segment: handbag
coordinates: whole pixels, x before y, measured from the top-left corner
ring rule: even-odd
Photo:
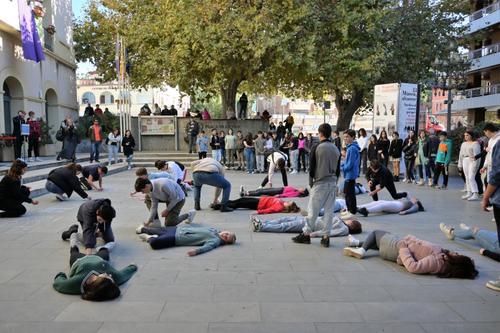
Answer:
[[[62,126],[56,133],[56,140],[62,142],[64,139],[64,132]]]

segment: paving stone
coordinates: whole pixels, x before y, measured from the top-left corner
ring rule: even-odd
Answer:
[[[270,322],[298,323],[317,322],[361,322],[363,320],[353,303],[343,302],[334,303],[336,302],[322,303],[315,302],[301,303],[290,303],[261,303],[261,309],[263,321]]]
[[[210,323],[209,326],[209,333],[279,333],[315,333],[315,327],[311,324],[298,324],[276,323]]]
[[[449,302],[448,304],[452,309],[458,313],[467,321],[475,322],[480,321],[493,321],[500,322],[500,301],[489,302],[483,301],[481,302]]]
[[[167,302],[162,312],[159,320],[169,322],[199,322],[203,323],[208,322],[239,322],[260,321],[259,305],[256,303],[250,303],[232,302],[228,303],[196,302],[198,303],[189,302],[173,303]]]
[[[145,333],[158,333],[163,332],[186,333],[206,333],[208,329],[208,324],[188,323],[145,323],[141,322],[133,323],[115,323],[105,322],[98,331],[98,333],[134,333],[138,332]]]
[[[351,323],[353,324],[337,323],[332,324],[326,323],[319,323],[315,324],[317,333],[364,333],[368,332],[373,333],[402,333],[400,332],[409,333],[425,333],[424,329],[417,324],[406,323],[402,324],[398,323],[386,323],[382,324],[364,323]]]
[[[377,302],[373,302],[369,303],[355,303],[356,307],[367,322],[415,322],[419,323],[424,322],[452,322],[463,321],[463,319],[449,307],[443,303],[431,303],[425,302],[413,303],[393,302],[389,303]]]

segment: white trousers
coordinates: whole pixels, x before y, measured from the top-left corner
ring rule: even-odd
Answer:
[[[463,171],[465,176],[466,182],[466,186],[467,192],[474,193],[478,193],[478,189],[477,184],[475,180],[475,176],[477,172],[479,166],[480,160],[478,160],[474,161],[467,157],[463,159]]]

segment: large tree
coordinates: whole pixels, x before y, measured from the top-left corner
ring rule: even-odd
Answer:
[[[271,80],[278,76],[265,74],[275,73],[283,69],[300,66],[303,59],[297,41],[304,33],[302,23],[308,12],[307,2],[290,0],[286,1],[245,1],[223,0],[201,1],[195,0],[173,1],[147,0],[95,0],[90,3],[84,20],[76,23],[75,30],[76,52],[79,61],[90,60],[107,79],[114,77],[114,38],[117,33],[124,37],[132,63],[131,79],[134,86],[160,85],[165,82],[172,85],[179,85],[181,89],[190,93],[201,88],[206,92],[219,93],[222,99],[223,116],[229,108],[234,108],[237,91],[241,82],[246,81],[253,87],[277,87]]]

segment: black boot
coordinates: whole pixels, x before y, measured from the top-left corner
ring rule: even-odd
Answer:
[[[195,201],[195,202],[194,206],[195,210],[201,210],[200,203],[199,201]]]
[[[366,217],[367,215],[368,217],[368,213],[369,213],[365,207],[361,207],[363,208],[358,208],[357,211],[357,213],[359,213]]]
[[[330,240],[329,236],[323,236],[320,242],[321,246],[326,247],[324,248],[328,248],[330,245]]]
[[[222,212],[232,212],[233,210],[233,208],[231,208],[226,205],[221,205],[220,210]]]
[[[308,236],[302,233],[300,233],[300,234],[292,238],[292,241],[296,243],[306,244],[310,244],[311,243],[309,234]]]
[[[71,236],[71,234],[78,232],[78,226],[79,225],[75,224],[71,226],[70,226],[67,231],[64,231],[61,236],[64,241],[68,240]]]

